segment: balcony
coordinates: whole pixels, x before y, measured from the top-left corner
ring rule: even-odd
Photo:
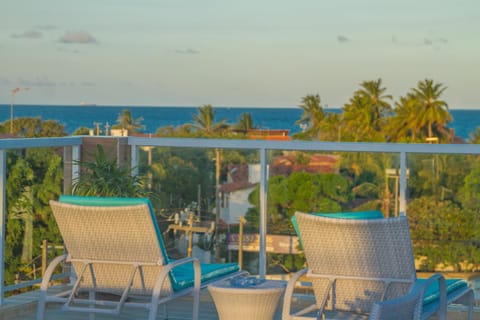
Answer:
[[[459,238],[450,222],[441,223],[448,215],[447,201],[459,202],[458,185],[464,188],[475,177],[480,161],[480,145],[353,143],[324,143],[320,142],[152,138],[127,137],[115,138],[94,138],[69,137],[65,138],[11,139],[0,140],[1,211],[2,215],[0,260],[0,319],[34,319],[37,294],[35,288],[41,280],[40,275],[16,281],[5,277],[9,261],[5,240],[8,221],[14,217],[7,209],[6,196],[11,190],[7,190],[7,164],[27,156],[25,150],[53,149],[61,159],[63,174],[56,187],[67,193],[72,180],[79,175],[79,168],[74,160],[85,159],[97,143],[105,144],[120,163],[130,163],[137,172],[150,178],[151,189],[159,188],[151,169],[162,164],[176,180],[170,185],[161,184],[162,192],[168,188],[170,198],[165,200],[176,209],[197,211],[197,220],[215,222],[225,235],[221,243],[208,243],[218,250],[201,250],[197,247],[193,248],[194,255],[202,252],[202,259],[239,261],[241,255],[227,245],[227,234],[234,234],[238,231],[237,214],[233,213],[234,189],[223,188],[236,166],[238,153],[243,153],[251,170],[249,176],[257,210],[250,211],[252,219],[247,225],[249,233],[258,234],[256,248],[244,253],[243,267],[252,273],[265,277],[287,278],[288,274],[280,270],[290,261],[296,262],[296,254],[271,252],[269,236],[291,236],[294,232],[270,209],[276,194],[271,185],[275,172],[296,171],[300,177],[308,172],[312,159],[336,158],[330,165],[320,164],[316,167],[319,172],[340,173],[347,179],[335,181],[335,190],[325,202],[317,203],[317,211],[326,211],[340,201],[345,208],[356,208],[377,203],[388,216],[409,215],[409,210],[426,210],[430,214],[416,217],[414,229],[420,226],[433,232],[422,238],[412,229],[414,245],[418,257],[418,270],[427,272],[438,269],[448,276],[459,275],[469,279],[474,287],[479,280],[477,262],[479,237],[478,232],[478,194],[470,194],[471,198],[463,201],[474,201],[473,212],[454,209],[451,214],[457,214],[459,222],[474,224],[472,232]],[[185,167],[189,165],[187,160],[199,156],[201,151],[205,166],[202,171],[208,172],[210,198],[201,201],[207,191]],[[210,295],[205,290],[201,295],[201,319],[218,319]],[[188,195],[176,198],[181,182],[194,184],[189,192],[200,195],[196,205],[187,201]],[[180,255],[188,253],[186,240],[178,234],[172,251]],[[186,297],[168,306],[171,313],[180,312],[192,304]],[[159,211],[159,220],[164,230],[173,225],[171,211],[167,213]],[[343,198],[344,183],[354,184],[360,180],[371,182],[356,186],[354,194]],[[282,170],[274,171],[279,155],[295,155],[282,159]],[[462,319],[462,310],[451,308],[450,317]],[[175,162],[158,162],[161,156],[167,154],[176,158]],[[448,259],[436,257],[439,248],[450,254]],[[126,312],[121,319],[136,319],[139,314]],[[51,317],[61,319],[57,309],[52,309]],[[421,201],[420,196],[435,198],[434,202]],[[306,211],[299,202],[291,205]],[[223,221],[226,216],[230,217],[230,224]],[[69,278],[67,272],[58,277]],[[439,208],[431,208],[432,204],[438,203]],[[56,247],[62,243],[52,243]],[[28,294],[25,288],[32,289]],[[312,155],[324,155],[317,158]],[[286,214],[290,208],[284,208]]]

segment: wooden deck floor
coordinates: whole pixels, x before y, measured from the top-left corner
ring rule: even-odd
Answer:
[[[35,320],[38,297],[38,290],[27,294],[23,294],[7,299],[5,304],[0,309],[0,320]],[[187,296],[169,302],[165,311],[161,306],[156,320],[167,319],[173,319],[184,320],[191,319],[193,302],[191,296]],[[63,312],[58,304],[52,303],[48,305],[45,318],[47,320],[89,320],[89,315],[85,313]],[[216,309],[208,290],[202,290],[200,300],[200,320],[217,320],[218,317]],[[106,315],[97,315],[95,320],[111,320],[115,319],[128,320],[147,319],[147,311],[130,308],[126,308],[119,317]],[[448,320],[459,320],[467,318],[465,310],[456,308],[449,309],[448,316]],[[280,320],[282,301],[280,301],[274,320]],[[350,317],[346,317],[337,313],[333,317],[328,316],[329,319],[353,319]],[[474,315],[474,320],[480,320],[480,310],[477,306]],[[354,317],[355,320],[365,319],[365,317]]]
[[[158,320],[163,319],[172,319],[191,319],[192,315],[192,310],[193,304],[191,296],[185,296],[174,300],[168,303],[166,308],[160,307],[157,318]],[[8,308],[0,307],[0,320],[35,320],[36,305],[35,294],[30,297],[24,299],[30,299],[33,301],[23,301],[26,303],[21,305],[10,304]],[[85,313],[63,312],[60,308],[60,304],[50,303],[47,307],[45,319],[49,320],[53,319],[58,320],[89,320],[89,315]],[[214,320],[218,319],[217,311],[208,290],[201,290],[200,311],[199,319],[204,320]],[[114,320],[112,319],[129,320],[146,319],[148,314],[146,310],[127,308],[122,312],[120,316],[102,315],[96,315],[95,320]],[[281,302],[277,309],[275,320],[281,320]]]

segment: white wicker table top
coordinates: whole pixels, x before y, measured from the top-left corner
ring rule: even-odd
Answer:
[[[278,280],[265,280],[262,283],[248,286],[237,286],[232,284],[230,280],[220,281],[209,285],[209,289],[219,290],[236,291],[283,291],[286,287],[286,282]]]
[[[243,282],[224,280],[208,286],[208,289],[214,301],[220,320],[242,320],[246,319],[253,320],[270,320],[274,318],[278,303],[285,290],[286,285],[286,281],[271,280],[267,280],[251,284],[247,281],[245,286],[238,285]],[[256,280],[252,276],[236,280]]]

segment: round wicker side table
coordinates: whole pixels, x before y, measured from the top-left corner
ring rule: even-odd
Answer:
[[[220,320],[264,320],[273,319],[277,308],[278,303],[285,290],[285,282],[273,280],[265,280],[265,282],[254,286],[244,287],[233,286],[229,281],[222,281],[208,286],[208,289],[214,301]]]

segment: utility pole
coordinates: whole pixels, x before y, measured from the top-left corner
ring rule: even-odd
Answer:
[[[220,206],[220,162],[221,164],[220,157],[220,151],[217,147],[215,150],[216,159],[215,157],[216,163],[216,180],[215,195],[216,203],[215,208],[216,208],[215,212],[216,216],[215,231],[215,258],[216,262],[220,262],[220,242],[219,229],[221,209]]]
[[[19,92],[23,90],[27,91],[30,89],[27,87],[15,87],[11,92],[11,96],[10,115],[10,134],[13,134],[13,123],[14,117],[13,113],[14,99],[15,95]]]
[[[100,125],[103,123],[99,122],[94,122],[94,124],[96,127],[96,134],[97,136],[100,135]]]

